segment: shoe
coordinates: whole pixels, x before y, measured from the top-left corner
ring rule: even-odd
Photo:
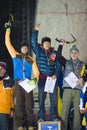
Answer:
[[[39,119],[38,122],[43,122],[44,120],[43,119]]]
[[[33,126],[29,126],[28,129],[29,130],[34,130],[34,127]]]
[[[18,130],[24,130],[23,127],[19,127]]]

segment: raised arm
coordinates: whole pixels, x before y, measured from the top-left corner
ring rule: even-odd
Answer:
[[[62,52],[63,46],[65,43],[64,39],[63,41],[62,39],[58,47],[57,54],[57,59],[63,66],[65,69],[66,61],[65,57],[62,56]]]
[[[10,27],[9,23],[6,23],[5,26],[6,28],[5,38],[5,44],[8,51],[12,58],[16,57],[16,56],[18,53],[14,48],[12,45],[10,37],[11,31],[11,27],[10,29],[11,25]],[[6,25],[6,24],[9,26],[6,27]]]
[[[37,24],[35,27],[34,31],[32,33],[31,38],[31,42],[30,43],[33,50],[36,55],[38,55],[40,50],[40,45],[38,43],[38,33],[40,28],[40,24]]]

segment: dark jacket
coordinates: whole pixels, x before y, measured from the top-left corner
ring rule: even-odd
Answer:
[[[40,72],[40,76],[41,74],[50,76],[54,75],[58,76],[60,73],[61,69],[61,65],[60,64],[56,59],[56,50],[55,52],[54,48],[50,48],[49,51],[46,51],[40,43],[39,45],[37,39],[38,41],[38,31],[36,30],[34,30],[31,37],[31,45],[34,52],[36,56],[36,58],[37,64]]]

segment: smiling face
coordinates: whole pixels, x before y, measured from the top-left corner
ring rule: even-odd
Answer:
[[[26,54],[28,53],[28,47],[26,46],[22,46],[21,49],[21,53]]]
[[[71,51],[70,54],[71,59],[73,60],[77,60],[78,58],[78,52],[76,51]]]
[[[5,68],[0,66],[0,77],[4,77],[4,76],[6,72]]]
[[[46,50],[49,50],[51,46],[51,43],[47,41],[46,40],[43,44],[43,48]]]

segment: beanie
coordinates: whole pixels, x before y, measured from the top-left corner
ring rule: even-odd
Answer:
[[[6,71],[7,67],[7,66],[5,62],[0,62],[0,67],[3,67]]]
[[[70,52],[75,51],[79,53],[79,50],[76,45],[72,45],[71,50],[70,48]]]
[[[43,36],[41,43],[43,44],[45,42],[50,42],[51,44],[51,39],[49,37],[45,36],[44,38]]]
[[[20,48],[24,46],[27,46],[29,49],[29,44],[27,42],[23,41],[22,41],[20,45]]]

